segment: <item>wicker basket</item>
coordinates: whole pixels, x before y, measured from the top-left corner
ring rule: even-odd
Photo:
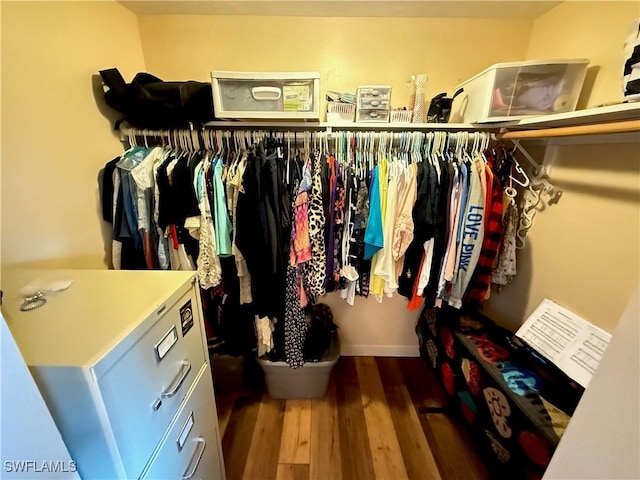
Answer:
[[[346,123],[352,123],[354,120],[356,105],[347,103],[335,102],[327,102],[327,122],[331,124]]]
[[[390,121],[392,123],[408,123],[412,122],[412,118],[413,110],[391,110],[391,114]]]

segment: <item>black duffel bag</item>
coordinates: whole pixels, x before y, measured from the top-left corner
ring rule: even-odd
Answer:
[[[124,114],[124,120],[136,127],[145,128],[168,128],[183,127],[191,123],[198,125],[205,123],[214,119],[214,113],[211,83],[193,81],[175,82],[165,82],[151,74],[142,72],[137,74],[131,83],[127,84],[117,68],[112,68],[99,71],[104,83],[108,88],[105,92],[105,100],[108,105]]]

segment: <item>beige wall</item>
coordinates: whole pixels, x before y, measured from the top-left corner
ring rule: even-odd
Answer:
[[[550,58],[590,58],[590,68],[588,76],[578,108],[586,108],[622,100],[622,88],[623,48],[632,20],[640,16],[640,2],[635,1],[566,1],[541,16],[534,21],[527,59]]]
[[[640,138],[636,135],[622,139],[614,136],[576,139],[579,144],[550,147],[546,158],[552,163],[549,180],[564,191],[560,201],[537,214],[529,234],[526,248],[519,252],[518,274],[514,283],[492,298],[486,310],[508,327],[517,328],[544,298],[550,298],[608,331],[613,331],[628,300],[640,282]],[[535,20],[527,58],[587,57],[598,69],[592,90],[588,86],[582,101],[590,106],[621,99],[621,81],[622,47],[631,21],[640,15],[639,2],[565,2]],[[541,161],[543,153],[531,148]]]
[[[549,147],[548,159],[551,163],[550,181],[563,192],[557,204],[548,206],[534,217],[525,248],[518,253],[518,273],[514,282],[499,293],[495,293],[488,304],[488,312],[510,328],[517,328],[544,298],[549,298],[610,332],[614,329],[630,297],[640,283],[640,150],[637,134],[633,143],[609,143],[612,137],[595,140],[603,143],[592,143]]]
[[[523,59],[526,55],[532,22],[521,20],[426,18],[340,18],[221,16],[184,16],[140,15],[139,24],[146,64],[149,70],[166,79],[196,79],[208,81],[212,70],[269,71],[319,71],[321,75],[321,92],[332,90],[355,92],[357,85],[374,84],[393,85],[392,106],[405,106],[408,96],[407,81],[411,74],[427,73],[427,99],[444,90],[451,94],[457,84],[493,63]]]
[[[118,66],[127,78],[145,67],[135,15],[116,2],[2,2],[2,132],[2,263],[38,262],[69,267],[104,267],[105,250],[98,196],[98,171],[122,148],[109,122],[100,112],[96,103],[92,78],[100,69]]]

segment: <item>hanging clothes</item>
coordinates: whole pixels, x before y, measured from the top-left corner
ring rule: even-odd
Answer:
[[[200,217],[191,223],[190,234],[195,238],[199,240],[199,254],[197,258],[197,275],[201,288],[206,289],[212,288],[220,283],[222,276],[222,271],[217,248],[216,235],[207,192],[207,187],[205,179],[211,167],[211,163],[210,159],[206,158],[196,167],[194,174],[194,187],[199,203]]]
[[[396,160],[388,163],[387,167],[386,190],[386,201],[384,205],[383,236],[383,246],[376,254],[374,264],[372,270],[376,277],[375,286],[371,288],[374,295],[391,295],[398,287],[393,254],[393,237],[395,229],[398,195],[398,186],[401,167],[398,164]]]
[[[244,188],[242,180],[247,164],[247,155],[245,151],[241,156],[239,155],[237,161],[233,163],[227,177],[228,194],[227,199],[232,222],[232,253],[235,259],[237,274],[239,281],[239,289],[240,293],[239,302],[242,304],[248,304],[252,303],[253,299],[251,292],[251,276],[245,259],[241,252],[238,248],[236,243],[237,227],[237,205],[240,192],[244,192]]]
[[[324,231],[326,219],[322,199],[323,194],[321,173],[322,167],[320,159],[316,158],[313,161],[313,182],[311,192],[309,196],[309,233],[312,250],[312,257],[306,266],[305,271],[305,281],[308,290],[311,296],[316,297],[322,296],[325,293],[324,284],[326,272],[326,249],[324,239]]]
[[[417,184],[416,180],[417,166],[415,163],[403,169],[399,177],[398,196],[392,244],[395,275],[396,280],[401,274],[404,261],[404,256],[407,249],[413,240],[414,236],[414,224],[412,216],[412,209],[416,201],[417,191]]]
[[[333,198],[333,226],[331,238],[331,250],[327,258],[332,257],[331,268],[328,267],[327,291],[333,291],[342,287],[341,278],[341,271],[343,266],[342,251],[342,240],[345,223],[346,195],[344,177],[344,169],[336,159],[335,166],[335,172],[336,176],[335,187],[335,192]]]
[[[492,283],[503,286],[511,282],[517,271],[516,262],[516,234],[519,222],[518,207],[513,197],[511,192],[503,194],[503,204],[504,212],[502,222],[502,229],[503,235],[499,253],[497,257],[496,264],[492,274]]]
[[[486,168],[488,180],[487,184],[491,186],[490,195],[488,195],[487,220],[485,226],[484,238],[479,259],[471,280],[464,295],[465,303],[468,307],[475,308],[480,308],[488,297],[494,262],[499,250],[502,235],[503,195],[503,189],[498,180],[493,174],[490,164],[486,164]]]
[[[215,218],[215,230],[216,234],[215,238],[216,248],[219,256],[226,257],[232,255],[231,231],[232,225],[228,214],[225,193],[225,188],[223,184],[222,177],[223,163],[221,158],[216,158],[213,163],[213,190]]]
[[[456,277],[453,281],[447,298],[449,305],[459,309],[462,305],[462,298],[470,281],[481,251],[484,236],[485,214],[485,198],[483,194],[481,177],[485,178],[483,159],[476,157],[471,167],[470,180],[470,190],[465,211],[463,217],[462,235],[457,263],[459,269]]]
[[[383,247],[384,241],[383,232],[381,196],[381,191],[379,177],[379,166],[376,165],[372,171],[369,190],[369,214],[365,231],[364,240],[364,260],[371,260],[374,254]]]
[[[279,238],[279,230],[276,223],[278,216],[277,206],[273,198],[278,189],[278,176],[274,170],[275,158],[269,158],[262,144],[257,144],[250,151],[247,158],[247,164],[242,181],[244,192],[239,196],[236,209],[236,244],[245,260],[251,276],[251,293],[258,316],[268,316],[282,319],[284,308],[284,271],[277,268],[284,266],[278,264]]]
[[[302,364],[301,341],[306,331],[303,308],[334,289],[351,305],[357,296],[374,295],[378,301],[397,292],[409,299],[408,308],[445,304],[479,308],[489,295],[491,281],[507,283],[515,272],[514,234],[518,213],[515,201],[506,199],[503,188],[513,163],[512,153],[501,147],[493,149],[485,159],[467,134],[443,133],[417,136],[368,133],[353,137],[342,133],[331,154],[326,141],[319,152],[293,153],[282,137],[274,133],[240,142],[222,142],[222,136],[211,136],[202,148],[171,147],[133,148],[105,166],[105,188],[112,193],[110,197],[103,192],[103,217],[113,223],[113,263],[115,268],[195,269],[201,287],[214,295],[228,291],[238,305],[245,305],[250,324],[256,315],[272,355],[283,357],[293,367]]]
[[[350,272],[351,281],[355,283],[355,293],[367,299],[369,292],[369,279],[371,264],[370,260],[365,259],[365,238],[370,209],[369,198],[369,189],[364,180],[361,180],[358,187],[354,212],[353,231],[350,241],[351,247],[350,262],[355,270]],[[346,291],[345,296],[350,296]]]

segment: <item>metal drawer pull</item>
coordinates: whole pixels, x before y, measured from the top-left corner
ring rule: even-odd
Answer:
[[[182,480],[189,480],[194,476],[197,469],[204,453],[206,445],[205,438],[200,437],[194,440],[201,445],[200,451],[194,454],[189,463],[189,467],[193,462],[194,458],[198,457],[193,466],[188,473],[186,473],[182,476]]]
[[[161,398],[171,398],[176,395],[176,394],[186,379],[191,369],[191,364],[187,361],[182,361],[181,372],[178,379],[173,387],[172,387],[167,391],[161,393]]]

